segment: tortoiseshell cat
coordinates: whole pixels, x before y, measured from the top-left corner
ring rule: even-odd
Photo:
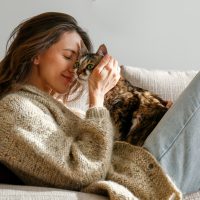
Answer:
[[[116,137],[116,140],[126,141],[130,143],[135,145],[142,146],[144,142],[148,135],[149,135],[168,109],[166,106],[167,102],[159,97],[159,96],[151,92],[141,88],[132,85],[125,79],[121,75],[121,77],[116,86],[105,95],[104,105],[108,109],[117,129],[119,132]],[[101,45],[96,53],[87,53],[81,56],[81,58],[77,61],[75,65],[75,69],[77,77],[80,82],[87,81],[90,74],[97,64],[99,63],[103,56],[107,54],[107,50],[105,45]]]

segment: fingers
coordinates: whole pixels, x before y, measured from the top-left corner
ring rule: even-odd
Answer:
[[[95,68],[90,76],[89,80],[90,90],[100,90],[103,94],[103,95],[113,88],[117,83],[120,78],[120,68],[118,64],[118,61],[111,56],[109,55],[105,55],[100,62]]]
[[[120,69],[121,69],[118,64],[118,61],[111,56],[107,54],[107,55],[104,56],[101,61],[97,66],[95,69],[96,72],[95,73],[102,75],[104,79],[106,76],[110,76],[112,74],[115,76],[119,76],[120,74]]]
[[[110,90],[116,85],[120,78],[120,68],[118,64],[118,61],[115,59],[111,57],[110,61],[109,62],[103,69],[104,72],[104,69],[107,73],[107,75],[105,79],[106,81],[107,79],[105,86],[106,93]]]
[[[111,79],[111,78],[116,70],[115,68],[116,68],[114,65],[115,60],[113,59],[115,58],[110,57],[110,59],[108,63],[106,64],[108,65],[105,65],[101,72],[102,78],[105,79]]]
[[[108,55],[105,55],[95,69],[95,71],[99,72],[100,75],[101,71],[105,68],[104,67],[108,65],[111,59],[111,56],[107,54]]]
[[[120,76],[121,72],[121,67],[119,65],[117,60],[114,60],[114,66],[116,70],[116,75],[119,76]]]

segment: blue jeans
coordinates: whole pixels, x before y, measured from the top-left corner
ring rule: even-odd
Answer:
[[[200,190],[200,71],[194,78],[188,86],[182,93],[174,104],[165,115],[156,127],[152,132],[144,143],[144,147],[148,149],[155,157],[159,162],[168,175],[169,175],[176,185],[184,194],[194,192]]]

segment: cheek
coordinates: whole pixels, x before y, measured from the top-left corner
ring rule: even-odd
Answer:
[[[55,78],[52,78],[56,75],[55,74],[52,69],[47,66],[48,65],[42,65],[44,66],[40,66],[38,72],[38,74],[39,78],[43,81],[48,82],[53,79]]]
[[[59,73],[60,69],[61,71],[63,67],[64,69],[63,65],[64,67],[64,63],[60,61],[58,60],[60,59],[56,59],[56,57],[51,58],[51,56],[48,60],[48,58],[44,60],[40,63],[40,71],[47,74],[54,74]]]
[[[46,59],[42,60],[38,66],[38,70],[40,78],[45,79],[46,81],[50,79],[51,79],[56,76],[57,73],[58,75],[58,67],[57,69],[58,64],[56,64],[54,60],[50,58],[49,60]]]

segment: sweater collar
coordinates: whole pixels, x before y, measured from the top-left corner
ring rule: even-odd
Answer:
[[[43,91],[35,86],[28,84],[26,84],[22,86],[21,89],[21,90],[31,92],[29,93],[35,94],[41,96],[43,96],[44,98],[44,96],[49,98],[49,97],[53,98],[51,95],[46,92]]]

